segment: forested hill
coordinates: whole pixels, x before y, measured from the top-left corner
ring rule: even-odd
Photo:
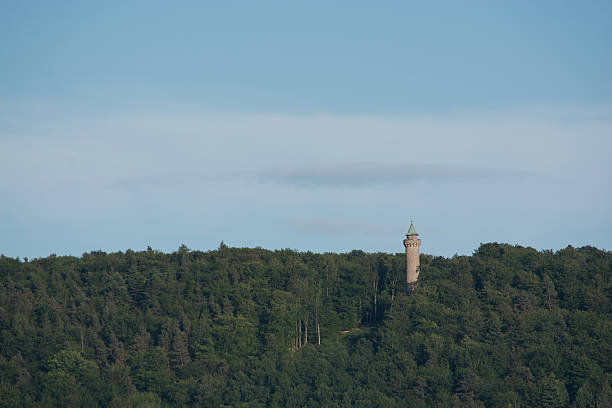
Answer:
[[[405,295],[405,254],[354,252],[339,254],[220,247],[210,252],[193,251],[183,246],[171,255],[154,251],[83,254],[81,258],[52,256],[26,261],[0,256],[0,407],[159,407],[172,406],[241,407],[522,407],[611,407],[612,346],[611,289],[612,253],[591,247],[569,248],[553,252],[493,243],[482,245],[473,255],[448,258],[421,255],[421,279],[415,294]]]

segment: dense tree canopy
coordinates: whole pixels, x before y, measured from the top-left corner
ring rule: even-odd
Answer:
[[[217,407],[428,407],[432,406],[491,407],[609,407],[612,403],[610,384],[612,347],[611,289],[612,253],[591,247],[568,248],[554,252],[493,243],[482,245],[472,256],[436,257],[421,254],[421,272],[418,290],[406,296],[404,254],[365,253],[358,251],[342,254],[220,247],[212,252],[191,251],[183,245],[171,255],[152,250],[111,253],[91,252],[79,258],[51,256],[29,261],[0,256],[0,407],[158,407],[194,405]]]

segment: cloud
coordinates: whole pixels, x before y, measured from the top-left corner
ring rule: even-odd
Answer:
[[[390,228],[386,226],[378,224],[354,221],[316,219],[318,220],[299,220],[294,222],[295,226],[301,229],[327,233],[351,233],[368,234],[387,235],[392,234],[396,235],[402,232],[396,228]]]
[[[304,187],[363,187],[381,185],[395,185],[409,183],[417,181],[446,181],[494,179],[521,178],[530,174],[520,170],[492,169],[484,169],[450,166],[419,164],[396,164],[367,162],[362,163],[316,164],[270,168],[258,173],[258,180],[265,182],[273,182]]]
[[[202,173],[192,172],[175,173],[166,175],[150,175],[127,177],[118,177],[102,180],[101,183],[108,188],[128,191],[179,188],[186,184],[195,187],[204,187],[212,183],[221,184],[225,183],[276,184],[292,186],[300,188],[363,188],[381,186],[395,186],[422,181],[427,182],[446,182],[490,180],[500,182],[522,179],[538,175],[534,173],[520,170],[496,169],[420,164],[407,164],[366,162],[340,163],[314,163],[297,166],[280,166],[246,170]]]
[[[193,247],[215,247],[221,239],[241,240],[239,245],[329,250],[352,248],[383,250],[396,248],[398,235],[402,235],[414,216],[419,232],[430,231],[429,253],[469,252],[486,240],[526,242],[530,245],[553,248],[576,241],[610,248],[608,212],[612,204],[609,176],[612,172],[612,110],[603,107],[599,109],[506,111],[406,117],[196,113],[179,115],[152,111],[146,116],[131,115],[83,117],[70,112],[26,115],[3,113],[11,122],[0,122],[0,210],[23,235],[7,234],[0,246],[21,255],[16,248],[28,248],[33,237],[40,236],[41,256],[47,251],[59,224],[66,231],[64,239],[73,254],[105,245],[78,231],[93,223],[125,239],[125,246],[139,247],[146,241],[159,248],[175,249],[186,234],[194,237]],[[150,241],[150,236],[159,236],[159,243]]]
[[[114,189],[132,191],[135,189],[142,190],[151,190],[161,188],[166,188],[178,186],[186,181],[185,178],[181,178],[172,176],[157,176],[149,175],[151,176],[124,177],[102,180],[101,183],[110,189]]]

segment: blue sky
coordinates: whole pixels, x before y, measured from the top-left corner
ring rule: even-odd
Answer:
[[[212,249],[223,239],[228,245],[320,251],[402,251],[401,240],[412,218],[422,236],[424,252],[438,255],[469,254],[482,242],[496,241],[557,250],[570,244],[612,247],[612,164],[612,5],[608,2],[378,2],[102,2],[0,2],[0,254],[25,257],[80,253],[96,249],[110,251],[151,247],[170,252],[183,243],[194,249]]]

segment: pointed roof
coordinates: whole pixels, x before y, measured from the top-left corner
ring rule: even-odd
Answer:
[[[409,229],[406,235],[408,236],[413,235],[418,235],[418,234],[415,229],[412,221],[411,220],[411,224]]]

